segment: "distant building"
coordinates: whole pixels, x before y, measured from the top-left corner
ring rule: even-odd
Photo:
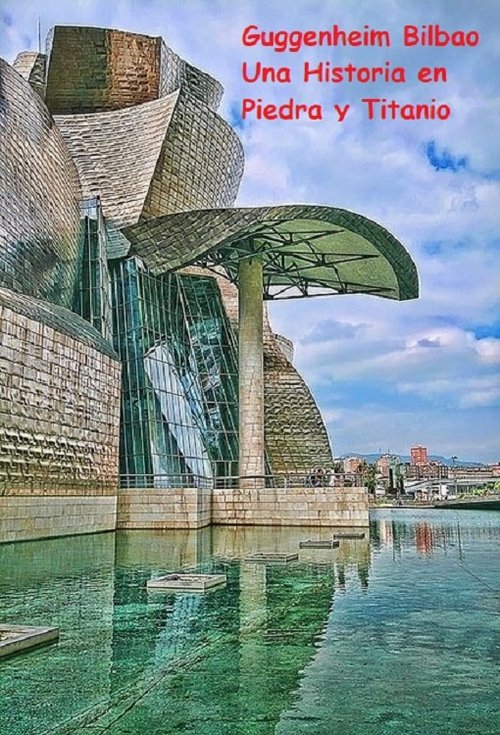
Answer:
[[[492,465],[488,466],[457,466],[452,471],[452,475],[457,477],[457,479],[467,479],[471,477],[484,478],[495,477],[500,476],[499,465]]]
[[[390,471],[392,468],[393,471],[399,466],[400,460],[399,456],[395,455],[388,454],[384,454],[379,457],[375,464],[377,473],[385,478],[390,478]]]
[[[355,474],[362,473],[364,468],[364,462],[362,458],[355,456],[344,458],[343,463],[344,473],[351,473]]]
[[[427,448],[423,446],[418,445],[410,448],[410,463],[413,465],[429,465],[428,453]]]
[[[413,480],[428,479],[444,479],[448,478],[449,472],[449,468],[444,464],[437,462],[430,462],[426,464],[419,464],[405,463],[404,470],[405,479],[409,481]]]

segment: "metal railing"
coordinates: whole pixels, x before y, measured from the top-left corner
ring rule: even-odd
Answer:
[[[313,470],[306,473],[282,473],[261,475],[243,476],[236,475],[211,477],[186,473],[164,474],[126,474],[120,475],[120,488],[154,488],[167,490],[176,488],[227,489],[243,488],[248,489],[271,488],[282,489],[303,487],[307,488],[322,487],[359,487],[364,485],[364,477],[359,473],[350,473],[327,471],[320,473]]]

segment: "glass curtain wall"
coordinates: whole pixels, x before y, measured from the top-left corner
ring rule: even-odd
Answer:
[[[106,230],[100,204],[99,197],[83,200],[81,207],[82,241],[80,272],[80,284],[75,311],[94,326],[101,335],[111,343],[113,340],[111,298],[111,284],[106,251]]]
[[[217,285],[214,278],[172,274],[153,277],[138,258],[111,261],[115,346],[123,361],[120,469],[122,485],[132,487],[204,486],[213,482],[217,476],[237,474],[238,441],[237,436],[237,355],[235,339],[224,313]]]

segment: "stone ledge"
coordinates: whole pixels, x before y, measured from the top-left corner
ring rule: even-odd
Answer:
[[[0,624],[0,657],[11,655],[47,643],[57,640],[59,637],[59,629],[54,627],[42,627],[20,626]]]

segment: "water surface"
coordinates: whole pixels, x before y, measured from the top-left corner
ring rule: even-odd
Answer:
[[[297,563],[264,565],[243,560],[252,551],[297,552],[299,540],[330,537],[329,531],[293,528],[215,528],[189,532],[122,532],[0,546],[0,623],[60,626],[60,643],[0,661],[0,734],[5,735],[169,735],[173,733],[204,735],[384,735],[395,732],[399,735],[499,735],[500,589],[500,512],[380,510],[373,514],[369,540],[341,541],[339,550],[302,550]],[[205,595],[146,593],[147,579],[180,569],[226,573],[228,586]]]

